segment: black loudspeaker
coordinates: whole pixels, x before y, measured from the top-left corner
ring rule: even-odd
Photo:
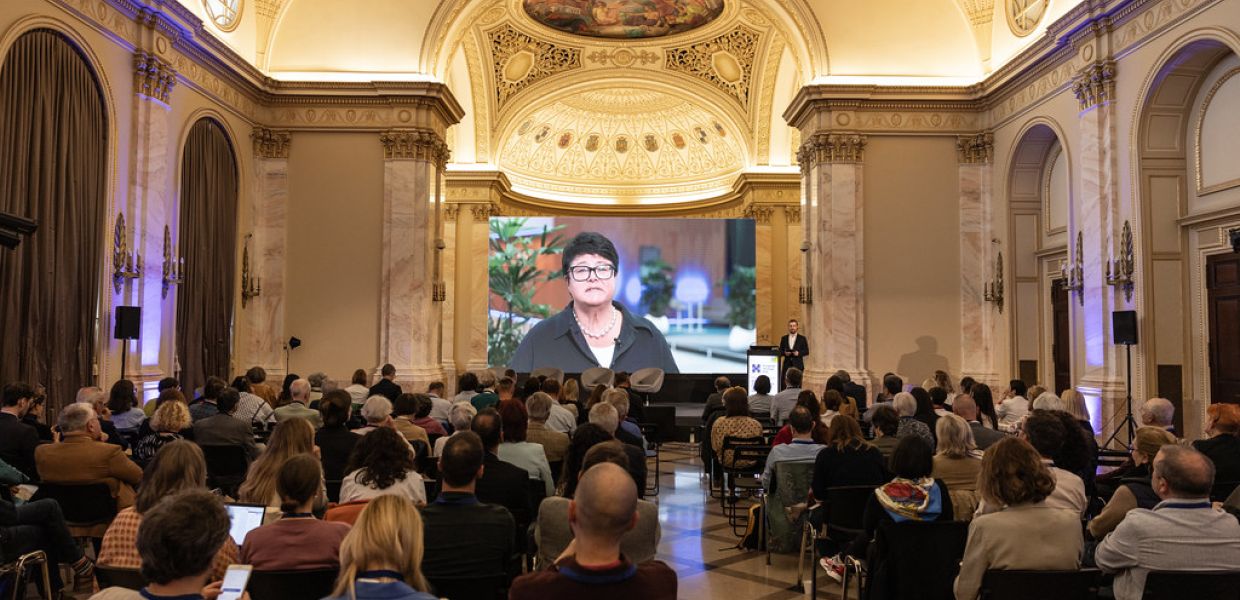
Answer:
[[[1138,339],[1137,316],[1135,311],[1113,311],[1113,337],[1115,345],[1134,345],[1138,343]]]
[[[133,306],[117,306],[115,309],[115,316],[114,339],[138,339],[140,335],[141,307]]]

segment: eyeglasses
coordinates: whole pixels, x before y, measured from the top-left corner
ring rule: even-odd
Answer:
[[[568,271],[573,281],[580,282],[584,282],[594,278],[601,280],[608,280],[614,277],[616,270],[614,266],[609,264],[605,264],[594,267],[585,266],[583,265],[570,267]]]

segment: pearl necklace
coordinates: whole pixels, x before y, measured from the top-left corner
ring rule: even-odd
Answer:
[[[596,334],[586,329],[586,328],[581,322],[575,310],[573,312],[574,318],[579,327],[584,335],[589,338],[598,339],[602,338],[613,329],[617,321],[618,311],[612,306],[612,318],[607,327],[600,332]]]

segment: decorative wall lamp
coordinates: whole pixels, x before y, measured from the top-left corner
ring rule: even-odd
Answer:
[[[250,262],[248,250],[249,241],[253,236],[253,234],[246,234],[243,252],[241,281],[242,307],[245,308],[251,298],[259,297],[262,291],[260,278],[250,276]]]
[[[169,227],[165,225],[163,243],[162,293],[160,298],[166,298],[172,285],[180,285],[184,280],[185,261],[183,257],[179,257],[174,254]]]
[[[1072,257],[1073,265],[1069,270],[1066,260],[1060,265],[1061,275],[1064,280],[1063,286],[1066,291],[1076,294],[1080,305],[1083,306],[1084,302],[1083,251],[1083,237],[1081,232],[1078,232],[1074,256]]]
[[[1109,285],[1123,289],[1126,301],[1131,301],[1134,287],[1134,275],[1135,265],[1132,234],[1129,221],[1126,220],[1123,225],[1120,242],[1119,257],[1108,261],[1106,275],[1106,280]]]
[[[114,229],[113,268],[113,282],[115,293],[121,293],[126,279],[136,279],[141,276],[143,268],[143,260],[141,254],[129,248],[127,232],[123,213],[118,213]]]
[[[1004,286],[1003,263],[1003,256],[1001,251],[999,251],[995,263],[995,274],[991,281],[986,283],[984,287],[984,300],[988,302],[992,302],[996,304],[1000,314],[1002,314],[1004,305]],[[992,243],[997,245],[1000,244],[999,240],[993,238]]]
[[[447,286],[445,280],[443,282],[439,273],[440,267],[437,259],[436,266],[436,279],[433,284],[432,293],[432,302],[445,302],[447,297]],[[443,239],[436,239],[435,244],[437,255],[442,255],[446,245]]]
[[[800,247],[803,257],[804,270],[803,277],[803,284],[799,289],[799,303],[804,304],[812,304],[813,294],[811,279],[812,269],[810,264],[811,258],[809,251],[811,247],[809,241],[803,241]]]

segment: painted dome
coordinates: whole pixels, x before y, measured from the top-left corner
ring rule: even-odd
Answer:
[[[523,0],[524,11],[533,19],[543,24],[568,33],[593,37],[616,38],[648,38],[665,36],[692,30],[710,23],[722,13],[724,0]]]

